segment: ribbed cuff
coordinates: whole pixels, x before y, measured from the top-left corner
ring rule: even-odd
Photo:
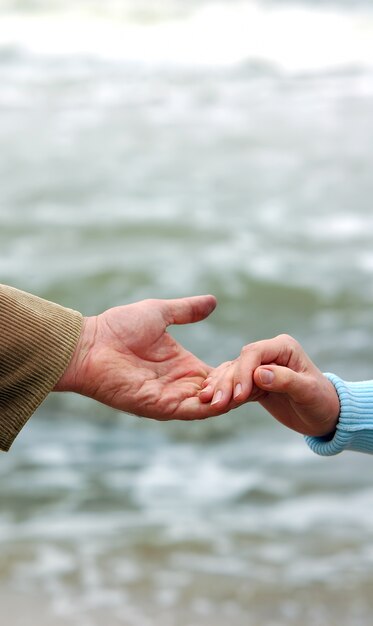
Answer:
[[[0,326],[1,330],[0,345],[0,449],[5,451],[9,449],[16,436],[36,409],[54,387],[67,367],[80,336],[83,320],[80,313],[5,285],[0,285]]]
[[[345,450],[350,450],[373,454],[373,381],[349,382],[344,381],[334,374],[326,373],[325,375],[333,384],[339,397],[341,409],[335,433],[330,437],[316,437],[306,436],[305,439],[310,448],[316,453],[323,456],[329,456],[337,454]]]

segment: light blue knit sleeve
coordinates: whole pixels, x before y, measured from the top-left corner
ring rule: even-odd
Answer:
[[[358,382],[347,382],[332,373],[324,374],[335,386],[340,402],[341,409],[336,430],[331,437],[318,437],[306,436],[305,439],[310,448],[316,453],[323,456],[329,456],[337,454],[345,450],[351,450],[373,454],[373,380]]]

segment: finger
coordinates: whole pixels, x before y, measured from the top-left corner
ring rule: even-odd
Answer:
[[[219,384],[219,381],[223,378],[226,371],[232,365],[232,361],[228,361],[221,364],[210,372],[208,377],[206,379],[202,384],[202,388],[199,395],[201,402],[210,402],[212,399]]]
[[[240,356],[236,363],[234,379],[234,397],[237,402],[243,402],[247,400],[252,392],[253,386],[253,373],[259,365],[275,364],[288,366],[296,370],[301,369],[305,362],[305,355],[303,350],[296,340],[288,335],[283,334],[271,339],[260,341],[244,346]]]
[[[235,362],[232,385],[234,398],[237,403],[242,403],[248,400],[253,390],[253,374],[256,368],[264,362],[266,362],[268,352],[275,350],[278,354],[278,348],[268,344],[272,344],[276,340],[265,340],[244,346],[242,350],[240,356]]]
[[[163,315],[167,325],[176,324],[185,324],[197,322],[202,320],[209,316],[215,308],[217,304],[216,298],[211,295],[204,295],[168,300],[160,300]]]
[[[307,384],[309,378],[302,374],[298,373],[287,367],[278,366],[274,366],[258,367],[254,373],[254,380],[257,386],[263,390],[283,394],[287,394],[295,402],[299,404],[307,402],[311,393],[314,394],[314,389],[311,389],[311,384]]]
[[[200,390],[199,397],[199,398],[201,402],[206,403],[210,402],[214,394],[214,387],[210,384]]]
[[[227,361],[220,364],[220,365],[216,367],[211,369],[203,384],[202,385],[204,386],[211,385],[215,386],[216,382],[218,381],[228,368],[232,366],[233,361]]]
[[[233,401],[224,406],[212,405],[209,403],[201,403],[198,397],[194,396],[185,399],[181,404],[177,411],[173,414],[171,419],[186,420],[200,420],[217,416],[227,412],[237,407],[237,406]]]
[[[258,341],[244,346],[241,352],[241,358],[264,365],[273,363],[279,365],[291,367],[295,370],[297,365],[305,360],[305,354],[302,348],[295,338],[285,334],[282,334],[270,339]]]
[[[211,403],[211,407],[216,408],[219,410],[223,410],[232,401],[233,395],[234,361],[228,367],[222,368],[220,372],[220,376],[214,381],[213,386],[213,393]]]
[[[253,373],[255,369],[259,364],[256,354],[252,353],[252,354],[243,355],[236,361],[234,371],[232,384],[233,388],[233,395],[236,402],[241,403],[247,401],[253,389]]]

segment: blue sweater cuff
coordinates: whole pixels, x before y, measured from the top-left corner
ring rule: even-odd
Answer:
[[[336,431],[329,437],[318,437],[306,436],[305,439],[310,448],[316,453],[323,456],[329,456],[337,454],[345,450],[351,450],[373,454],[373,381],[351,382],[344,381],[334,374],[324,374],[334,385],[338,394],[341,408]]]

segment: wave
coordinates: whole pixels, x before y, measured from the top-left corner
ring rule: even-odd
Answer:
[[[358,10],[314,7],[306,5],[261,4],[257,1],[246,3],[238,1],[229,5],[216,2],[190,7],[189,12],[183,15],[161,14],[155,19],[145,18],[141,20],[130,13],[105,12],[100,14],[66,10],[55,14],[41,11],[37,13],[8,12],[2,16],[2,27],[0,35],[0,49],[20,49],[28,53],[51,56],[86,56],[98,59],[154,65],[170,65],[223,67],[248,62],[264,62],[287,72],[302,72],[325,71],[347,66],[373,68],[373,13],[362,7]]]

